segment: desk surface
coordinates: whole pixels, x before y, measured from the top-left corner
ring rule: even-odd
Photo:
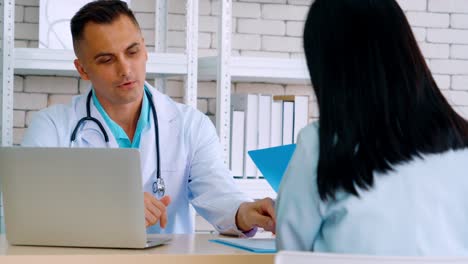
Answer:
[[[158,261],[166,263],[218,263],[229,264],[249,263],[262,264],[267,263],[272,264],[274,261],[274,254],[255,254],[242,250],[210,242],[210,239],[218,238],[218,235],[203,234],[181,235],[173,235],[173,239],[169,244],[147,249],[138,249],[134,250],[126,249],[107,249],[85,248],[47,247],[25,246],[17,246],[9,245],[4,234],[0,235],[0,263],[14,264],[19,263],[95,263],[154,263]]]

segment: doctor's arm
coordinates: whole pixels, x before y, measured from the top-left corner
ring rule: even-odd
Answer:
[[[256,228],[256,227],[260,227],[266,230],[275,233],[275,224],[276,220],[275,216],[274,201],[270,198],[266,198],[253,202],[245,202],[240,205],[237,211],[236,218],[236,224],[239,229],[245,232],[249,231]]]
[[[193,147],[191,160],[189,182],[189,197],[192,204],[199,214],[211,223],[220,232],[224,234],[241,235],[245,235],[245,232],[252,231],[246,235],[253,235],[255,232],[255,227],[262,227],[268,230],[274,230],[275,217],[274,216],[274,204],[272,200],[268,198],[255,202],[247,197],[236,185],[230,172],[223,160],[222,149],[214,127],[212,123],[204,114],[200,122],[193,122],[198,126],[195,133],[191,136],[191,146]]]
[[[34,114],[31,122],[26,130],[22,140],[21,146],[26,147],[59,147],[60,145],[57,125],[51,117],[49,113],[50,111],[49,109],[38,112]],[[58,125],[66,126],[66,124],[60,124]]]

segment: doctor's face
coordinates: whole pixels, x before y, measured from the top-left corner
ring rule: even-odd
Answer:
[[[83,38],[78,44],[77,54],[77,58],[74,63],[81,77],[86,80],[90,80],[94,87],[96,95],[103,107],[110,107],[134,103],[139,104],[142,100],[146,69],[147,53],[143,37],[139,28],[133,23],[131,19],[124,15],[120,15],[117,19],[110,24],[98,24],[91,22],[87,23],[84,29]]]

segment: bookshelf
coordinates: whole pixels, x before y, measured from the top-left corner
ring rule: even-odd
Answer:
[[[75,56],[74,52],[70,50],[59,50],[35,48],[14,48],[14,73],[21,75],[43,75],[66,76],[79,76],[73,63]],[[151,52],[148,54],[147,71],[147,78],[155,78],[175,76],[185,75],[188,73],[187,60],[187,55],[185,54],[157,53]]]
[[[14,79],[13,75],[14,68],[13,64],[14,36],[14,14],[15,6],[14,1],[2,1],[0,2],[1,34],[1,47],[0,55],[1,59],[0,64],[0,73],[1,85],[0,90],[1,94],[0,107],[0,126],[1,130],[0,137],[0,144],[3,146],[7,146],[12,145],[13,135],[13,86]]]
[[[252,57],[231,57],[229,69],[232,82],[251,82],[274,83],[303,84],[309,81],[308,73],[305,60],[301,59],[268,58]],[[199,59],[199,80],[215,80],[216,76],[217,62],[218,61],[216,57],[204,57]]]
[[[253,57],[235,57],[231,56],[232,23],[232,0],[220,0],[218,5],[219,11],[218,40],[218,54],[214,57],[205,57],[199,58],[198,71],[200,81],[201,80],[217,82],[217,94],[216,127],[224,152],[224,159],[227,164],[229,160],[230,146],[229,142],[230,138],[230,128],[231,82],[255,82],[270,83],[293,84],[305,84],[310,83],[309,73],[304,59],[296,59]],[[255,198],[261,198],[267,196],[275,196],[274,192],[264,179],[235,179],[243,191]]]

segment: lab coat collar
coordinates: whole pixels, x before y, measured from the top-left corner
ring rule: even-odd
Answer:
[[[145,82],[145,86],[148,88],[151,93],[153,98],[153,102],[155,106],[159,121],[165,120],[166,121],[171,121],[177,117],[177,108],[174,101],[163,94],[149,84],[149,83]]]
[[[176,103],[167,96],[161,93],[154,88],[149,83],[145,82],[145,85],[151,93],[153,102],[155,106],[159,125],[159,134],[160,152],[164,154],[164,148],[165,142],[172,142],[176,139],[179,132],[179,127],[175,121],[178,117],[178,109]],[[94,147],[105,146],[102,142],[104,142],[104,138],[100,129],[93,121],[86,121],[79,133],[83,141],[86,141],[89,145]],[[149,129],[150,133],[147,133],[148,129],[144,130],[142,135],[140,148],[142,152],[151,150],[146,147],[154,149],[155,148],[154,137],[154,121],[151,114],[151,120]],[[109,142],[111,147],[118,147],[118,143],[112,134],[104,119],[95,106],[92,99],[91,102],[91,116],[95,118],[101,122],[109,136]],[[80,99],[82,102],[78,103],[80,112],[82,117],[86,116],[86,100],[90,90],[90,88],[86,93],[82,95]],[[161,163],[166,162],[161,159]],[[151,157],[155,155],[147,155]],[[153,162],[149,162],[151,165]]]

